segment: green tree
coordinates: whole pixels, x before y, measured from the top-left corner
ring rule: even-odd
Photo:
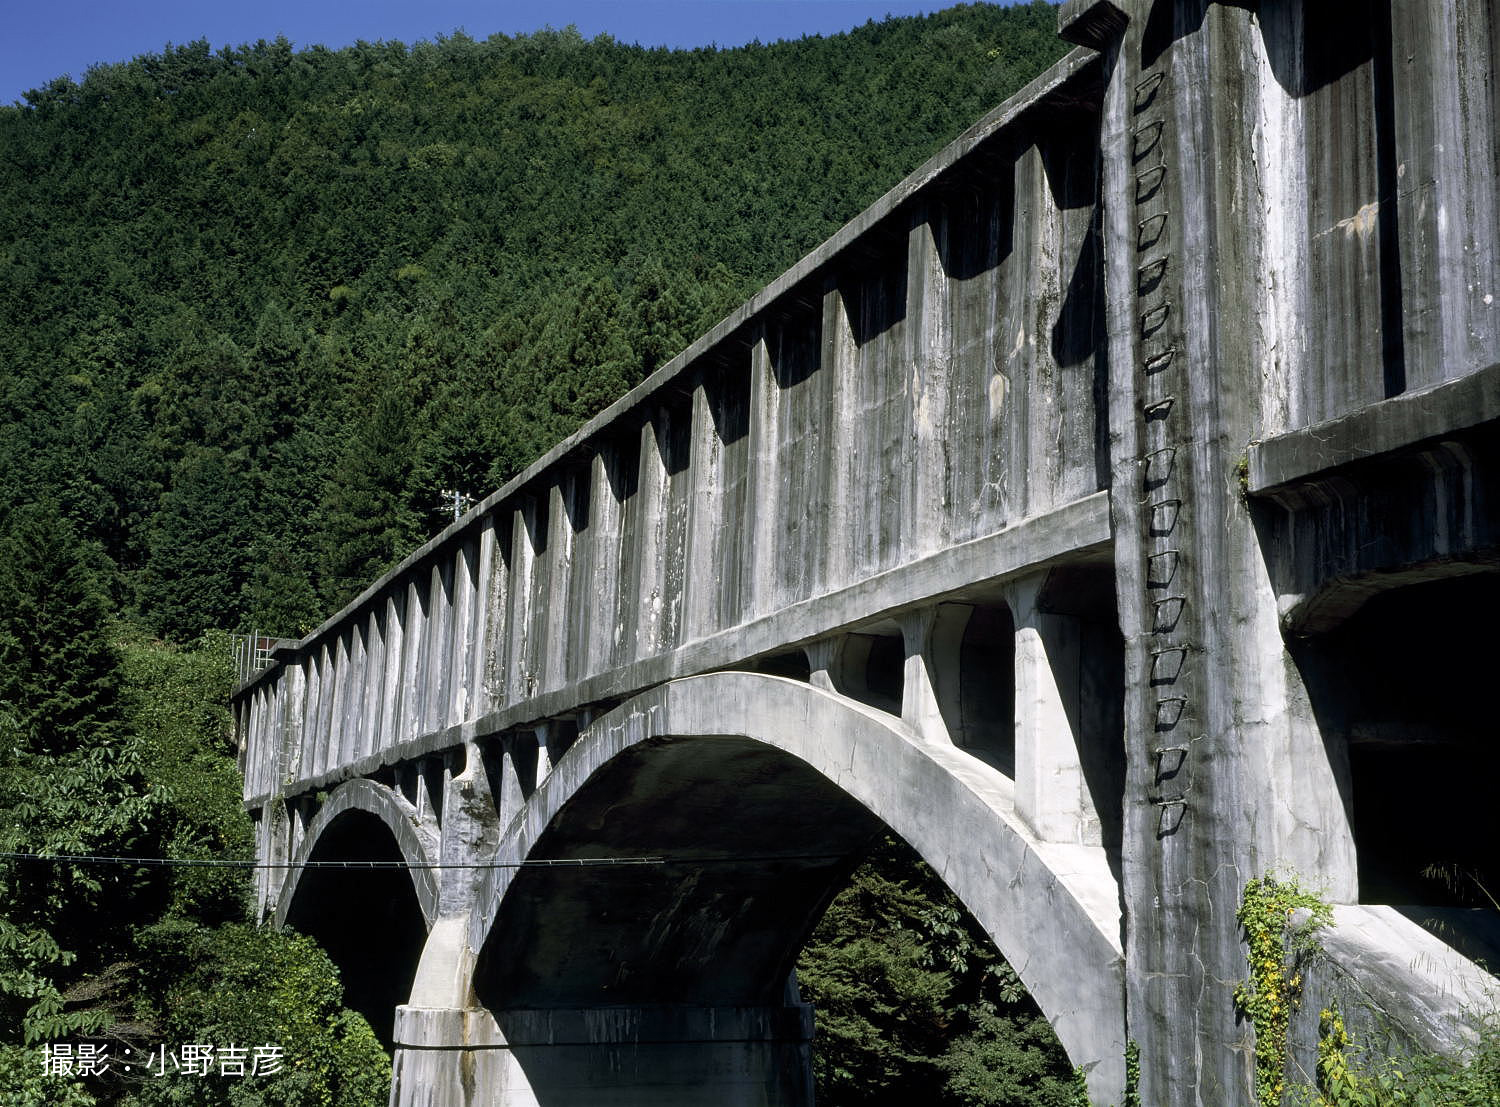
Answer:
[[[248,1048],[271,1046],[284,1050],[281,1072],[255,1077],[194,1076],[172,1073],[124,1086],[124,1107],[154,1107],[190,1103],[198,1107],[243,1107],[269,1103],[286,1107],[368,1107],[388,1099],[390,1062],[367,1023],[360,1016],[342,1007],[342,991],[334,965],[310,938],[235,924],[210,930],[181,920],[164,922],[142,933],[143,992],[162,1015],[162,1040]]]
[[[381,394],[373,411],[364,419],[348,443],[324,503],[325,521],[322,577],[325,592],[333,606],[340,606],[413,547],[421,534],[419,517],[409,500],[414,461],[416,430],[412,402],[404,387],[392,385]]]
[[[169,492],[162,499],[151,528],[151,559],[141,591],[143,607],[157,630],[177,641],[190,641],[208,629],[236,630],[243,621],[243,590],[249,577],[253,537],[250,489],[243,454],[227,454],[216,447],[191,447],[178,466]]]
[[[530,374],[540,385],[550,407],[549,422],[555,436],[562,437],[617,398],[639,381],[639,367],[632,353],[622,315],[623,308],[617,292],[606,278],[594,277],[567,290],[553,299],[543,314],[538,335],[526,352]]]
[[[888,837],[831,904],[798,958],[798,981],[818,1012],[814,1060],[818,1103],[835,1106],[925,1103],[941,1107],[1072,1107],[1078,1101],[1075,1077],[1060,1044],[1015,974],[936,875],[902,843]]]
[[[127,853],[142,839],[155,803],[143,793],[140,744],[120,724],[118,656],[110,641],[107,606],[76,533],[53,505],[36,503],[13,512],[0,543],[0,675],[0,852],[31,854]],[[99,1010],[65,1008],[63,991],[83,970],[94,969],[140,911],[133,869],[82,864],[6,859],[0,864],[0,1036],[29,1043],[101,1026],[105,1019]]]
[[[252,827],[241,803],[243,783],[234,758],[232,721],[227,704],[236,676],[229,634],[212,631],[189,648],[175,648],[137,636],[128,637],[121,646],[120,699],[124,721],[141,745],[145,787],[155,799],[154,839],[164,856],[185,860],[248,861],[253,858]],[[156,916],[188,919],[211,925],[245,920],[248,889],[244,871],[222,867],[177,867],[158,880],[152,910]]]

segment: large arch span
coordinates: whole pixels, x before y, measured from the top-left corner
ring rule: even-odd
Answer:
[[[548,1071],[529,1065],[518,1037],[555,1044],[580,1031],[580,1012],[671,1012],[711,1009],[720,1024],[745,1019],[775,1039],[777,1020],[796,1019],[789,974],[802,941],[882,823],[908,842],[941,875],[1016,969],[1075,1063],[1086,1068],[1095,1096],[1118,1097],[1123,1081],[1124,999],[1118,891],[1102,848],[1039,843],[1015,816],[1011,780],[953,746],[926,741],[888,714],[795,680],[731,671],[670,682],[637,697],[596,721],[564,755],[509,825],[468,922],[466,941],[443,940],[444,947],[479,951],[470,994],[492,1012],[543,1104],[564,1100],[535,1087]],[[441,992],[432,976],[453,980],[453,968],[430,947],[412,1001]],[[514,867],[521,862],[663,857],[667,864],[589,867]],[[797,1101],[783,1087],[772,1101]]]

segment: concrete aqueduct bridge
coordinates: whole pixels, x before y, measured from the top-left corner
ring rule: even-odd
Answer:
[[[1495,982],[1470,958],[1489,949],[1464,888],[1500,888],[1494,679],[1500,618],[1500,359],[1496,97],[1500,10],[1492,0],[1069,1],[1060,28],[1080,48],[969,131],[669,364],[397,567],[235,693],[240,748],[260,856],[262,912],[317,936],[343,968],[348,995],[395,1048],[395,1105],[809,1104],[813,1020],[791,968],[808,931],[876,834],[899,834],[933,865],[1020,974],[1100,1103],[1120,1099],[1127,1040],[1140,1044],[1143,1100],[1161,1107],[1252,1103],[1252,1030],[1233,1009],[1245,954],[1234,916],[1246,881],[1268,870],[1295,871],[1337,906],[1304,1004],[1339,997],[1359,1025],[1425,1047],[1459,1045]],[[410,866],[348,875],[307,860],[398,860]]]

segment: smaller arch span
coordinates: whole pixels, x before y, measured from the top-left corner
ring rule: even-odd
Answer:
[[[390,789],[365,777],[342,783],[329,797],[311,821],[301,844],[295,853],[277,899],[273,922],[278,927],[286,925],[291,906],[308,871],[304,866],[324,841],[327,829],[351,812],[363,812],[379,820],[389,831],[407,867],[426,926],[429,930],[438,917],[439,887],[434,865],[439,854],[438,840],[421,822],[414,806]]]
[[[339,969],[346,1005],[362,1014],[387,1050],[394,1046],[394,1020],[397,1007],[406,1001],[438,909],[438,882],[431,864],[438,854],[432,834],[418,822],[415,810],[390,791],[367,779],[342,784],[313,819],[288,875],[274,917],[276,925],[290,927],[316,940]],[[383,867],[301,867],[298,862],[395,862]]]
[[[765,1003],[857,851],[857,839],[883,823],[913,846],[954,891],[1017,971],[1075,1063],[1087,1069],[1093,1095],[1117,1098],[1123,1085],[1124,981],[1118,890],[1102,848],[1038,843],[1015,815],[1012,782],[954,746],[923,740],[899,720],[834,693],[781,677],[730,671],[675,681],[643,693],[595,722],[565,754],[505,832],[469,923],[468,947],[480,952],[474,985],[492,1010],[581,1006],[595,981],[598,1003],[705,1003],[720,982],[720,1004]],[[760,839],[785,854],[806,833],[807,861],[831,847],[843,857],[826,865],[822,899],[804,867],[785,870],[794,905],[782,912],[734,901],[741,889],[724,880],[659,881],[672,895],[648,902],[655,890],[601,897],[596,884],[550,875],[561,870],[513,868],[521,861],[636,850],[652,838],[641,822],[653,816],[653,803],[674,842],[701,826],[706,850],[727,853]],[[567,921],[598,927],[598,933],[561,933]],[[822,822],[807,813],[807,800],[822,805]],[[780,806],[774,792],[785,785],[793,797]],[[739,818],[742,825],[727,837],[718,828]]]

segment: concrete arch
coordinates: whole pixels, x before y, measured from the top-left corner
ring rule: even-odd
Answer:
[[[433,868],[439,854],[437,838],[420,823],[415,808],[391,789],[365,777],[343,783],[333,792],[311,821],[301,844],[295,853],[280,892],[273,921],[277,927],[285,924],[299,886],[308,870],[300,866],[310,859],[330,826],[350,812],[361,811],[374,816],[388,828],[402,857],[406,861],[426,926],[429,930],[437,919],[439,899],[438,879]]]
[[[944,879],[1015,967],[1075,1063],[1086,1068],[1094,1095],[1117,1098],[1123,1085],[1124,978],[1118,891],[1102,847],[1038,843],[1015,815],[1012,781],[957,748],[923,740],[897,719],[828,691],[779,677],[731,671],[675,681],[641,694],[592,724],[559,762],[506,830],[468,925],[465,945],[486,961],[485,942],[500,939],[510,891],[540,871],[504,866],[549,854],[545,835],[567,817],[568,804],[608,774],[612,763],[655,757],[670,744],[692,740],[694,751],[711,751],[718,742],[735,757],[770,756],[846,798],[905,839]],[[535,925],[505,928],[507,933],[550,952],[543,913]],[[489,959],[524,965],[529,951],[502,945]],[[733,970],[715,960],[715,986]],[[716,933],[700,940],[708,946],[721,940]]]

